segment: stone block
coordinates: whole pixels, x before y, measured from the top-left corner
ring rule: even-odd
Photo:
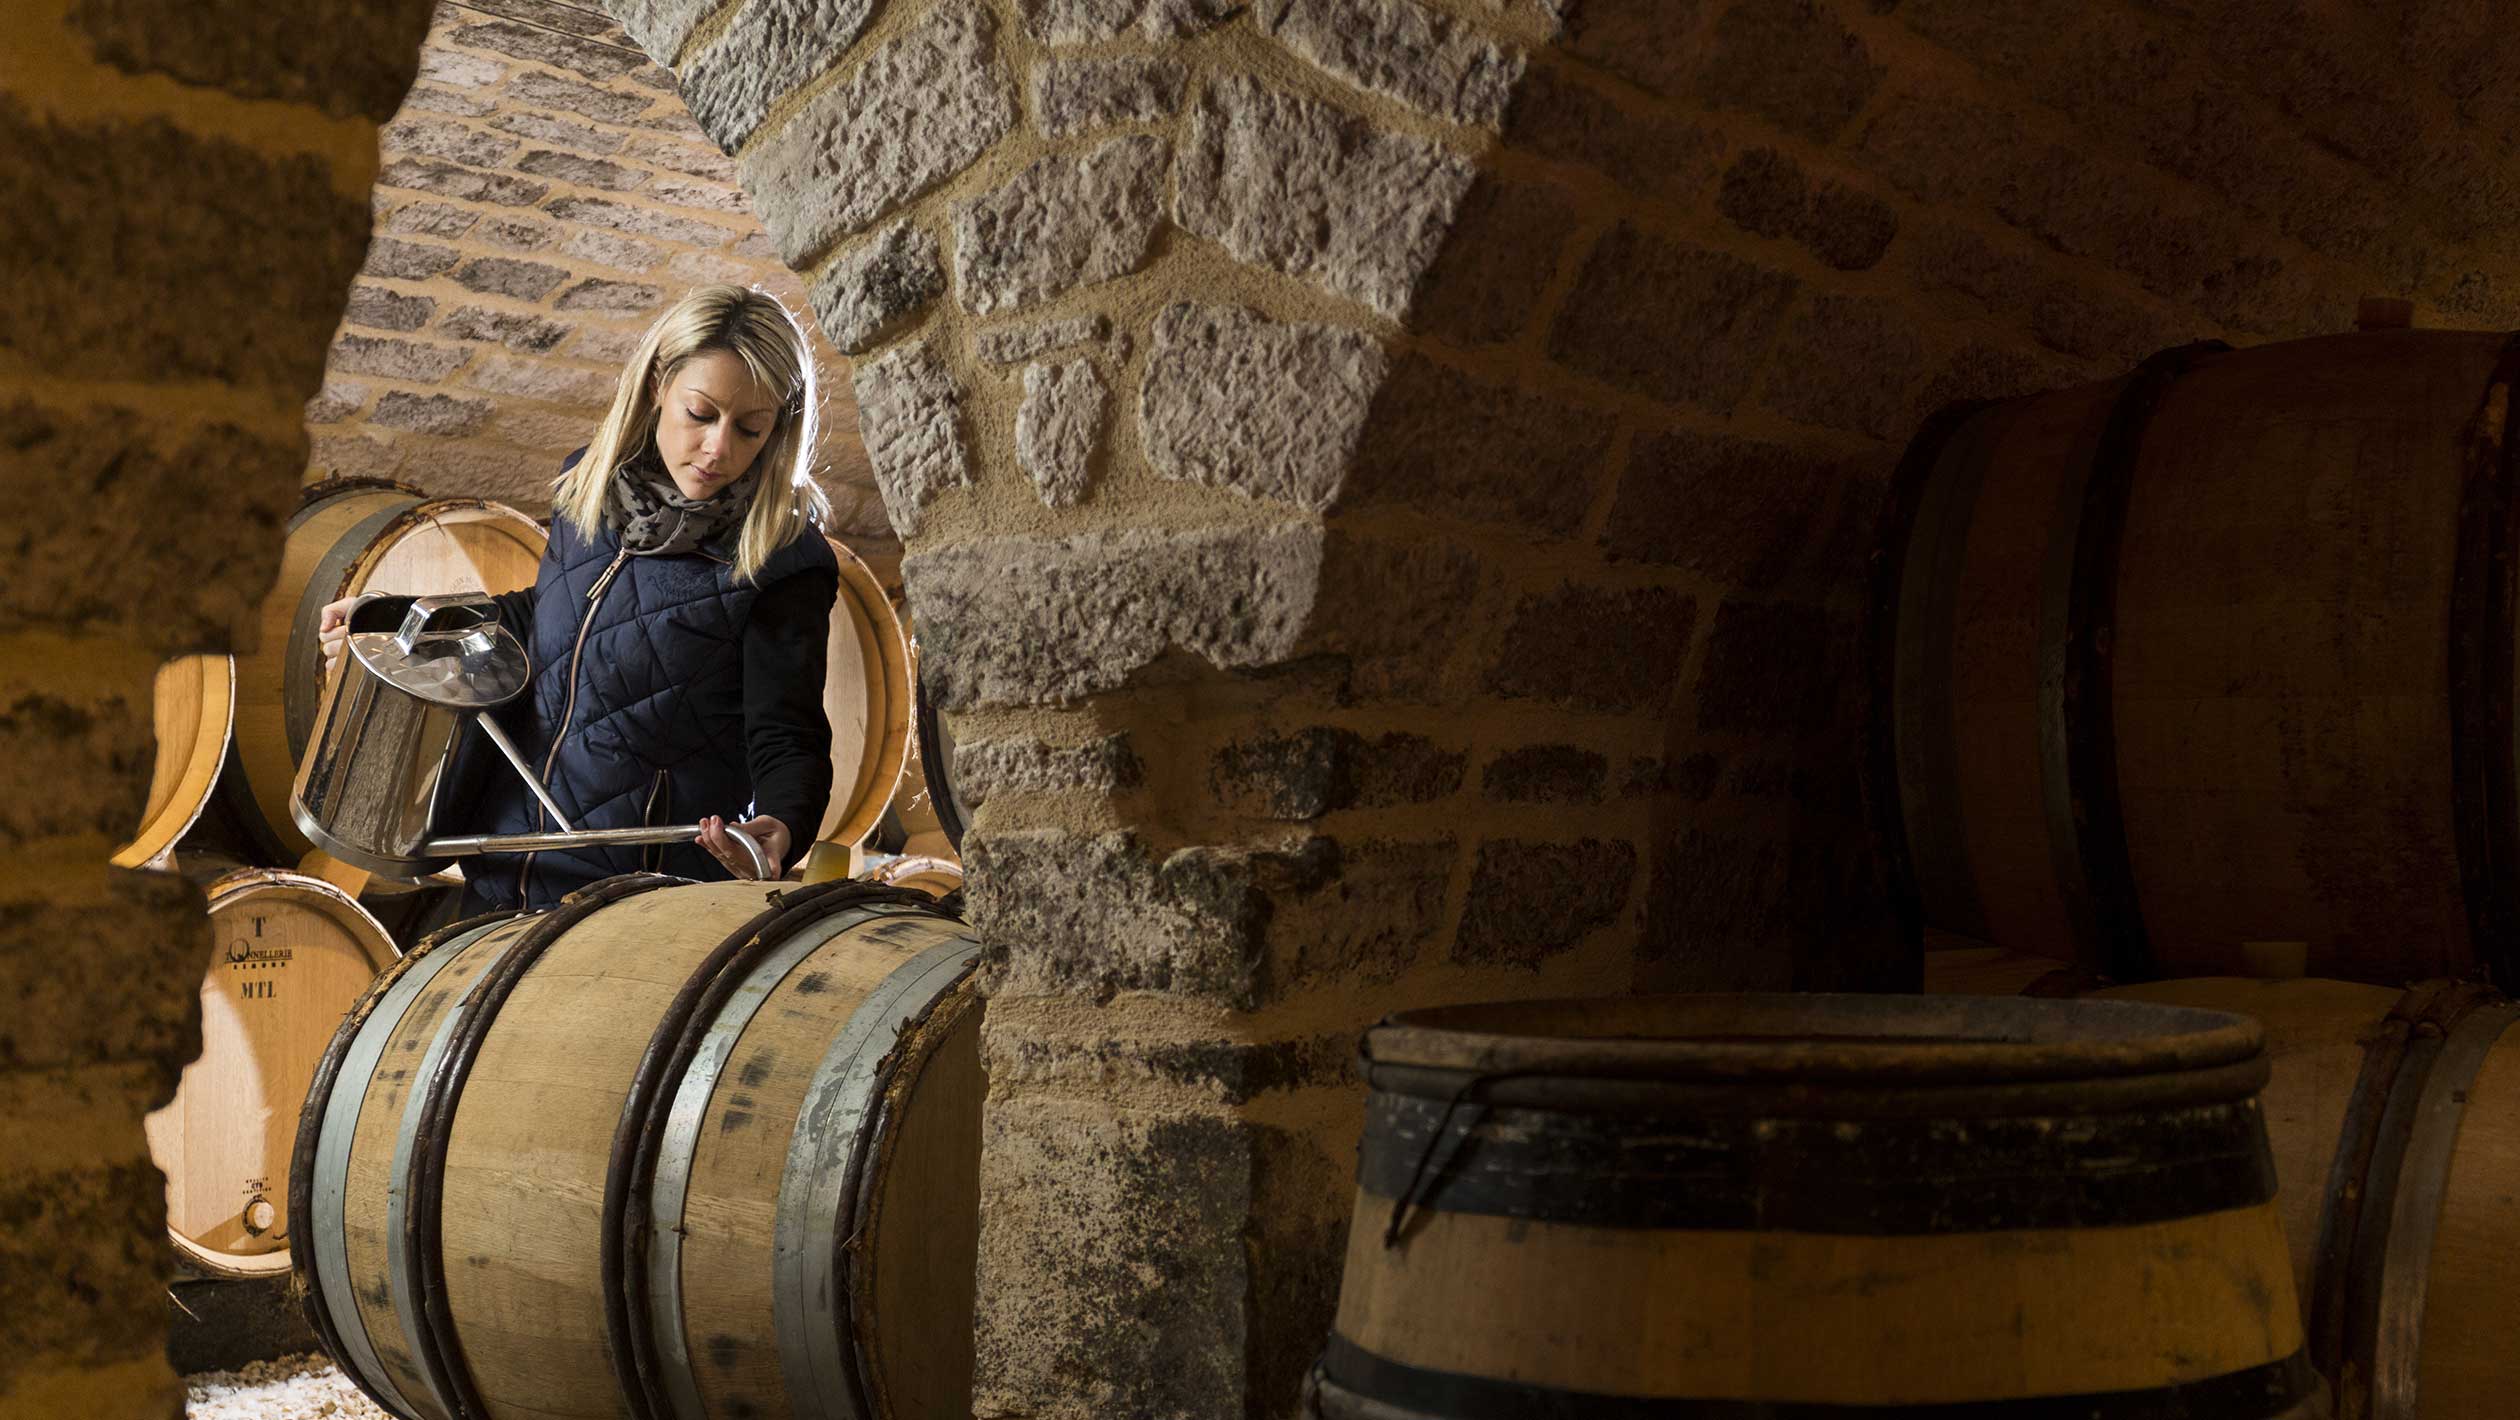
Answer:
[[[1629,842],[1588,838],[1570,842],[1494,839],[1482,843],[1451,956],[1456,965],[1535,968],[1580,946],[1588,936],[1620,919],[1637,872],[1637,849]]]
[[[950,710],[1064,703],[1121,686],[1175,648],[1228,670],[1261,669],[1291,659],[1314,599],[1322,564],[1322,533],[1312,525],[1280,524],[1257,528],[1192,530],[1126,529],[1059,539],[1009,537],[979,540],[910,554],[902,568],[912,613],[922,632],[922,673],[941,706]]]
[[[899,349],[858,369],[853,383],[862,434],[893,527],[905,537],[917,531],[922,508],[947,489],[970,487],[974,483],[961,387],[931,348],[922,344]]]
[[[0,843],[14,847],[49,839],[71,827],[100,829],[125,840],[138,829],[146,805],[154,761],[153,684],[139,672],[139,655],[128,655],[122,676],[101,676],[77,690],[45,686],[44,666],[13,667],[0,697],[0,784],[17,791],[0,797]],[[14,1065],[7,1055],[7,1028],[0,1025],[0,1068]],[[0,937],[9,933],[4,908],[0,908]]]
[[[716,0],[609,0],[606,10],[621,26],[629,36],[660,65],[674,63],[691,34],[720,7]]]
[[[1409,534],[1333,532],[1326,543],[1307,646],[1345,659],[1346,677],[1340,693],[1350,701],[1396,700],[1457,704],[1450,676],[1462,663],[1483,657],[1492,633],[1471,610],[1479,607],[1497,576],[1482,555],[1468,548],[1412,530]]]
[[[1878,263],[1897,232],[1897,214],[1882,200],[1838,182],[1811,179],[1792,159],[1770,148],[1745,151],[1724,175],[1718,207],[1734,224],[1758,235],[1795,241],[1828,265],[1839,270],[1867,270]]]
[[[570,311],[591,311],[627,317],[643,315],[662,303],[664,295],[662,288],[653,285],[589,278],[578,282],[560,295],[554,303],[556,309]]]
[[[2035,351],[1971,342],[1953,354],[1927,383],[1915,406],[1920,417],[1965,399],[1999,399],[2065,388],[2081,382],[2076,372]]]
[[[1002,185],[953,209],[955,283],[965,310],[985,316],[1136,271],[1147,260],[1161,215],[1167,146],[1160,138],[1133,136],[1107,142],[1079,156],[1053,155],[1032,164]]]
[[[649,179],[645,171],[599,158],[536,148],[525,153],[512,165],[519,171],[576,185],[613,191],[635,190]]]
[[[608,406],[615,393],[619,377],[616,370],[587,369],[560,364],[547,358],[523,358],[487,354],[466,375],[467,384],[496,393],[597,410]]]
[[[1025,29],[1037,41],[1052,45],[1096,43],[1126,35],[1157,42],[1183,39],[1216,26],[1237,12],[1230,0],[1020,0]]]
[[[505,132],[551,144],[568,151],[607,157],[621,150],[627,135],[602,129],[587,123],[524,111],[509,110],[497,113],[490,121],[491,126]]]
[[[495,112],[496,104],[480,92],[469,92],[424,84],[413,87],[405,103],[406,110],[443,114],[455,117],[483,117]],[[492,80],[505,71],[487,65],[492,71]]]
[[[648,186],[647,193],[651,199],[683,208],[749,215],[751,208],[741,189],[728,183],[663,177]]]
[[[457,27],[450,37],[453,43],[464,48],[487,50],[569,71],[599,83],[607,83],[643,66],[642,58],[612,45],[595,43],[545,27],[522,25],[501,19]]]
[[[624,140],[620,151],[623,157],[707,181],[733,183],[737,181],[737,165],[731,157],[700,144],[684,142],[667,135],[641,131],[631,134]]]
[[[1498,44],[1478,27],[1412,0],[1284,0],[1258,12],[1263,28],[1296,55],[1352,84],[1453,123],[1497,127],[1526,62],[1518,47]]]
[[[425,324],[434,311],[435,303],[430,298],[404,295],[382,287],[362,284],[351,289],[346,318],[350,323],[375,329],[398,331],[414,330]]]
[[[580,328],[569,352],[576,358],[593,361],[616,368],[625,365],[642,339],[643,333],[638,327],[616,327],[591,326]]]
[[[568,277],[566,269],[540,263],[507,258],[473,258],[454,272],[453,280],[472,291],[504,296],[527,302],[539,301]]]
[[[1812,0],[1739,0],[1716,21],[1710,53],[1700,74],[1703,95],[1718,106],[1747,110],[1813,143],[1830,143],[1865,105],[1883,75],[1862,41],[1828,8]]]
[[[397,339],[344,334],[332,345],[332,371],[374,375],[420,383],[433,383],[443,379],[462,365],[470,353],[459,347]]]
[[[319,432],[312,435],[305,473],[310,480],[350,477],[392,478],[398,475],[409,448],[403,441],[374,436],[363,432]]]
[[[1949,292],[1968,297],[1992,313],[2014,321],[2023,320],[2053,281],[2049,268],[2010,239],[1999,241],[1958,221],[1934,219],[1917,226],[1906,249],[1906,267],[1918,287],[1927,292]]]
[[[364,275],[409,280],[425,280],[449,269],[462,259],[460,254],[451,248],[390,238],[377,238],[370,243]]]
[[[648,207],[594,198],[567,197],[551,201],[544,210],[564,222],[583,223],[648,238],[706,247],[723,246],[735,233],[733,229],[703,220],[675,215]]]
[[[1726,600],[1714,617],[1707,654],[1696,685],[1696,724],[1705,732],[1812,733],[1828,729],[1837,718],[1841,701],[1862,679],[1850,618],[1802,603]]]
[[[624,125],[635,123],[655,104],[653,99],[645,95],[621,93],[558,77],[525,70],[517,74],[507,85],[507,93],[513,100],[538,108],[563,110],[605,123]]]
[[[13,1344],[6,1371],[14,1408],[39,1415],[182,1414],[184,1392],[164,1366],[166,1252],[164,1177],[143,1153],[124,1162],[49,1169],[39,1156],[0,1178],[0,1304],[12,1317]],[[88,1373],[62,1409],[17,1387],[27,1362],[75,1365]],[[117,1390],[116,1366],[142,1360],[166,1382],[155,1406],[120,1411],[102,1398]],[[77,1103],[59,1090],[14,1104],[35,1104],[65,1120],[90,1117],[69,1112]],[[88,1126],[138,1138],[137,1128],[120,1120]]]
[[[1712,753],[1696,752],[1674,761],[1645,757],[1632,760],[1627,767],[1620,789],[1621,797],[1672,796],[1685,803],[1703,803],[1712,796],[1719,777],[1721,762]]]
[[[549,191],[548,184],[512,176],[483,173],[427,158],[400,158],[389,163],[377,179],[381,186],[426,192],[460,200],[512,206],[529,206],[540,201]]]
[[[393,208],[381,223],[382,229],[399,235],[434,237],[450,239],[462,237],[479,219],[479,214],[470,210],[436,202],[411,202]]]
[[[430,6],[420,0],[400,0],[343,10],[326,4],[281,3],[232,14],[205,7],[163,9],[140,0],[80,0],[67,7],[66,25],[99,64],[130,73],[162,73],[185,84],[221,90],[241,98],[307,104],[338,118],[358,116],[380,124],[400,109],[429,26]]]
[[[1726,149],[1723,134],[1655,109],[1636,109],[1551,66],[1529,72],[1517,92],[1507,120],[1506,137],[1512,146],[1551,160],[1578,165],[1642,195],[1677,203],[1694,202],[1720,171]]]
[[[1799,283],[1789,275],[1763,269],[1733,256],[1651,235],[1623,222],[1604,235],[1588,258],[1549,335],[1551,357],[1571,368],[1659,400],[1691,402],[1719,413],[1730,413],[1749,392]]]
[[[904,220],[845,249],[816,283],[809,299],[823,331],[843,353],[863,353],[891,328],[944,292],[944,276],[935,239],[919,226]]]
[[[1248,1010],[1260,1004],[1264,989],[1263,933],[1276,880],[1294,870],[1286,854],[1220,847],[1192,847],[1157,856],[1132,834],[1044,830],[968,834],[964,843],[969,918],[987,945],[981,965],[982,989],[992,995],[1074,995],[1104,1002],[1122,991],[1153,993]]]
[[[1055,1414],[1177,1416],[1242,1415],[1253,1252],[1244,1242],[1253,1217],[1253,1159],[1263,1126],[1206,1112],[1124,1110],[1111,1104],[1026,1099],[1011,1107],[994,1101],[984,1125],[973,1414],[979,1420]]]
[[[1527,745],[1498,753],[1482,767],[1481,792],[1492,801],[1522,803],[1599,803],[1604,796],[1608,773],[1608,758],[1600,752],[1563,744]]]
[[[1832,490],[1848,476],[1836,455],[1763,440],[1685,430],[1636,440],[1601,540],[1605,553],[1613,559],[1674,566],[1720,584],[1765,588],[1785,579],[1816,537]]]
[[[554,224],[537,220],[504,216],[491,216],[480,223],[473,234],[476,242],[506,250],[533,251],[548,249],[557,243],[560,229]]]
[[[489,401],[438,394],[421,395],[391,390],[380,401],[370,420],[375,424],[446,437],[463,437],[480,431],[493,410]]]
[[[1464,196],[1451,231],[1428,270],[1412,306],[1409,323],[1418,330],[1453,344],[1471,345],[1512,341],[1527,329],[1558,271],[1560,256],[1576,228],[1575,210],[1567,193],[1553,185],[1519,182],[1482,170]]]
[[[389,156],[416,154],[476,168],[499,167],[519,146],[515,141],[447,120],[404,116],[379,133],[380,151]]]
[[[1017,116],[1012,86],[1000,71],[993,41],[995,22],[978,0],[949,0],[873,52],[842,82],[820,94],[786,124],[751,145],[741,161],[745,190],[759,199],[761,220],[788,266],[802,269],[839,237],[864,229],[903,203],[966,169],[1012,127]]]
[[[420,79],[464,90],[482,90],[498,84],[509,72],[506,65],[432,45],[422,49],[418,74]]]
[[[278,572],[282,521],[292,506],[308,448],[302,432],[277,439],[221,422],[155,424],[136,408],[105,404],[57,407],[20,399],[0,404],[0,482],[18,503],[17,515],[0,527],[0,630],[69,628],[131,642],[161,656],[228,647],[231,628],[259,602]],[[182,596],[133,596],[132,588],[182,589]]]
[[[1985,198],[1995,189],[2027,141],[2023,116],[1968,98],[1951,95],[1937,88],[1895,94],[1882,100],[1858,140],[1857,155],[1869,169],[1909,195],[1933,206],[1950,208]]]
[[[1125,734],[1114,734],[1077,746],[1054,745],[1035,738],[963,741],[955,745],[952,772],[957,797],[973,805],[997,795],[1084,792],[1106,794],[1137,788],[1143,781],[1144,769]]]
[[[1347,1088],[1359,1083],[1354,1032],[1255,1042],[1225,1039],[1170,1041],[1080,1039],[1018,1030],[994,1032],[986,1042],[984,1062],[993,1086],[1010,1094],[1045,1089],[1071,1094],[1082,1091],[1118,1094],[1148,1088],[1186,1087],[1219,1104],[1239,1106],[1270,1095],[1315,1088]]]
[[[1281,896],[1271,906],[1267,935],[1273,987],[1288,992],[1334,985],[1389,983],[1416,966],[1441,933],[1452,874],[1461,855],[1458,842],[1448,837],[1424,841],[1339,841],[1323,863],[1321,877]]]
[[[13,155],[0,176],[0,268],[7,271],[9,317],[0,347],[52,377],[124,383],[203,379],[253,387],[298,401],[321,382],[321,344],[337,322],[371,222],[366,202],[337,192],[328,165],[312,157],[276,157],[151,120],[62,123],[38,118],[19,102],[0,95],[0,151]],[[182,298],[108,298],[112,292],[181,293]]]
[[[1188,69],[1179,59],[1160,55],[1127,55],[1112,57],[1055,58],[1036,62],[1030,70],[1030,94],[1035,120],[1045,137],[1062,138],[1121,123],[1154,123],[1172,118],[1180,108],[1187,82]]]
[[[1693,597],[1669,588],[1617,590],[1568,584],[1555,591],[1523,598],[1515,608],[1500,651],[1485,677],[1488,690],[1510,698],[1535,699],[1573,709],[1629,714],[1656,713],[1668,703],[1696,627],[1697,607]]]
[[[1186,230],[1221,244],[1236,259],[1274,268],[1400,320],[1419,281],[1439,251],[1474,172],[1468,160],[1429,140],[1387,131],[1331,105],[1274,90],[1247,76],[1218,74],[1206,87],[1194,109],[1176,172],[1176,219]]]
[[[737,9],[723,36],[681,69],[680,86],[695,121],[724,151],[735,152],[757,131],[773,104],[837,63],[864,32],[874,10],[873,0],[753,0]]]
[[[1575,55],[1651,91],[1670,97],[1686,97],[1704,56],[1703,25],[1708,7],[1704,0],[1584,0],[1568,7],[1560,42]]]
[[[1159,316],[1139,399],[1140,442],[1158,475],[1169,479],[1195,481],[1317,510],[1335,502],[1386,367],[1378,342],[1360,331],[1313,323],[1274,323],[1241,308],[1175,304]]]
[[[1396,731],[1371,738],[1340,727],[1316,726],[1292,732],[1267,732],[1226,744],[1211,759],[1206,783],[1220,806],[1234,813],[1286,822],[1308,821],[1339,810],[1430,803],[1452,796],[1461,786],[1467,755],[1419,735]]]
[[[983,360],[997,365],[1012,365],[1052,351],[1107,340],[1112,334],[1108,318],[1095,314],[992,328],[980,332],[973,339],[975,353]]]
[[[606,230],[581,228],[570,233],[562,248],[567,254],[620,271],[636,273],[648,271],[662,264],[671,253],[666,246],[622,233]]]
[[[1570,418],[1568,405],[1554,397],[1491,385],[1415,354],[1403,356],[1375,395],[1343,499],[1356,506],[1405,506],[1438,517],[1507,523],[1534,537],[1569,536],[1583,519],[1598,488],[1614,430],[1611,420]]]
[[[1911,434],[1913,397],[1927,353],[1914,312],[1893,298],[1826,295],[1813,297],[1795,316],[1778,342],[1772,371],[1761,394],[1762,404],[1798,422],[1890,439]]]
[[[1101,446],[1110,390],[1091,359],[1079,359],[1051,364],[1032,364],[1024,371],[1024,396],[1016,421],[1016,448],[1019,464],[1032,479],[1045,506],[1069,507],[1083,499],[1091,487],[1094,459]]]
[[[346,419],[363,407],[370,393],[369,387],[357,383],[328,376],[318,394],[307,403],[306,418],[309,424],[335,423]]]

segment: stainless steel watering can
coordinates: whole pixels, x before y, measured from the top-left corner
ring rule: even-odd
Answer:
[[[576,830],[492,715],[482,714],[521,695],[530,679],[529,655],[515,634],[497,621],[490,598],[469,594],[365,601],[351,611],[345,652],[326,688],[292,791],[290,810],[297,827],[328,854],[378,876],[412,882],[441,870],[454,858],[490,853],[688,842],[699,837],[698,825]],[[531,834],[432,836],[431,828],[448,788],[448,769],[466,722],[474,719],[562,830]],[[731,826],[726,832],[750,855],[755,877],[770,877],[772,868],[756,841]]]

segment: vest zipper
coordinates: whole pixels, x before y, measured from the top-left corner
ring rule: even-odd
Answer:
[[[587,604],[573,647],[568,670],[568,691],[563,718],[551,741],[541,773],[546,787],[564,738],[573,720],[577,688],[577,673],[584,644],[595,614],[600,608],[602,596],[630,555],[625,546],[590,588],[585,598]],[[526,904],[531,871],[537,854],[528,853],[519,869],[519,906]],[[546,811],[537,805],[536,821],[538,829],[545,827]]]

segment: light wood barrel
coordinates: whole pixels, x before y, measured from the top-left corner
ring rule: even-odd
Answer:
[[[2316,1402],[2255,1093],[2267,1076],[2259,1029],[2242,1017],[2145,1005],[1973,998],[1736,995],[1500,1004],[1406,1013],[1370,1033],[1359,1185],[1334,1332],[1315,1376],[1315,1401],[1330,1420],[1605,1415],[2202,1417],[2307,1420]]]
[[[291,821],[288,804],[297,764],[313,728],[323,689],[318,636],[323,605],[368,591],[419,594],[516,590],[533,584],[546,540],[538,524],[514,508],[479,498],[426,498],[416,489],[375,480],[338,480],[309,487],[288,526],[279,580],[258,610],[259,644],[237,660],[235,746],[220,789],[261,854],[273,861],[298,862],[312,847]]]
[[[964,873],[961,864],[954,859],[924,855],[905,855],[893,859],[875,870],[871,877],[876,882],[919,891],[939,900],[963,887]]]
[[[2520,1042],[2508,1029],[2518,1012],[2486,988],[2435,982],[2403,991],[2342,981],[2200,978],[2091,990],[2090,997],[2236,1012],[2256,1018],[2265,1031],[2272,1072],[2261,1099],[2280,1188],[2278,1199],[2316,1366],[2336,1385],[2340,1416],[2363,1420],[2501,1420],[2520,1381],[2499,1311],[2510,1289],[2508,1259],[2520,1252],[2520,1201],[2508,1182],[2520,1168]],[[1967,991],[2000,989],[1979,948],[1927,953],[1928,988]],[[2026,971],[2050,963],[2015,954],[2001,958]]]
[[[901,784],[914,711],[909,651],[898,619],[873,572],[847,547],[834,540],[830,542],[840,569],[840,586],[832,617],[824,705],[832,730],[833,776],[830,805],[814,839],[844,847],[860,843],[871,831]]]
[[[1875,590],[1872,804],[1899,895],[1915,920],[2133,981],[2246,972],[2245,943],[2305,942],[2307,974],[2382,984],[2487,971],[2508,990],[2520,984],[2520,781],[2514,768],[2516,470],[2507,425],[2520,348],[2502,334],[2395,329],[2229,350],[2203,346],[2170,351],[2114,382],[1944,412],[1913,443],[1895,485]]]
[[[156,674],[153,697],[156,744],[151,786],[135,837],[111,857],[116,866],[137,867],[159,860],[195,825],[212,798],[231,737],[234,718],[234,664],[228,655],[179,656],[164,663]]]
[[[153,1159],[167,1177],[168,1228],[180,1258],[208,1274],[233,1278],[275,1275],[290,1270],[293,1227],[287,1175],[302,1100],[327,1044],[344,1015],[396,956],[390,937],[355,901],[328,884],[286,872],[245,868],[216,877],[207,885],[215,951],[202,984],[202,1054],[185,1069],[174,1100],[144,1121]]]
[[[854,1414],[936,1420],[969,1415],[980,1124],[979,1001],[966,981],[978,947],[957,921],[914,894],[847,881],[775,892],[755,883],[694,884],[637,874],[603,881],[547,913],[455,924],[406,957],[344,1024],[309,1094],[291,1177],[308,1244],[298,1251],[311,1320],[344,1370],[385,1407],[404,1417],[615,1417],[623,1413],[765,1419]]]

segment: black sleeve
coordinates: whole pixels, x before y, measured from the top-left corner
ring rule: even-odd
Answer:
[[[747,761],[753,784],[755,812],[777,818],[790,830],[790,861],[798,861],[822,825],[832,787],[832,735],[823,704],[830,615],[837,596],[837,572],[815,570],[785,578],[755,598],[743,643]]]
[[[530,645],[532,636],[532,616],[535,587],[529,586],[521,589],[492,594],[499,621],[520,639]]]

